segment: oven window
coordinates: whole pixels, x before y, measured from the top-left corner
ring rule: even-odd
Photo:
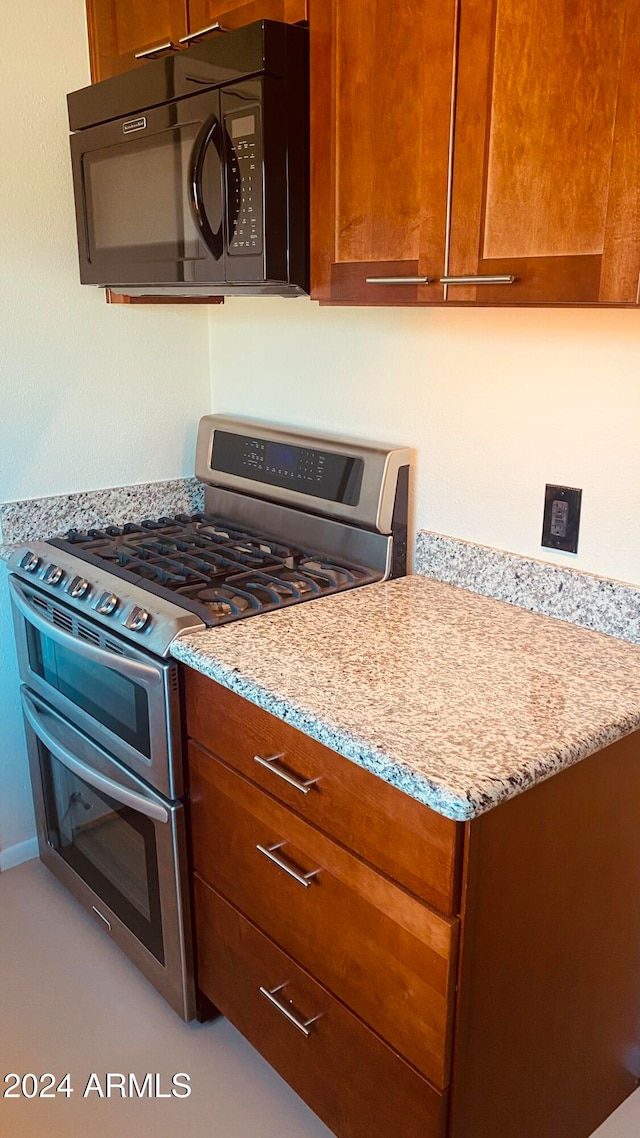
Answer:
[[[138,752],[149,758],[151,753],[148,697],[144,688],[130,679],[107,667],[87,660],[55,642],[26,622],[30,668],[43,680],[119,738],[131,745]]]
[[[121,805],[105,794],[94,789],[62,764],[38,740],[49,842],[66,862],[163,965],[164,961],[156,839],[153,821],[130,807]]]

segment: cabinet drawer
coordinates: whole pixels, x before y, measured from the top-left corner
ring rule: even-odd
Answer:
[[[207,996],[340,1138],[445,1138],[447,1095],[436,1091],[324,989],[196,875],[195,900],[198,953],[198,985]],[[310,1020],[307,1037],[263,993],[268,992],[302,1024]]]
[[[187,725],[190,736],[307,819],[442,912],[453,916],[457,911],[459,892],[457,872],[460,825],[439,815],[376,776],[241,697],[191,669],[186,669]],[[301,783],[314,780],[306,794],[283,779],[283,772]],[[266,758],[281,755],[271,769],[266,769],[254,757]]]
[[[392,883],[196,745],[189,744],[194,867],[199,874],[225,896],[414,1065],[439,1089],[448,1086],[458,922],[444,918]]]

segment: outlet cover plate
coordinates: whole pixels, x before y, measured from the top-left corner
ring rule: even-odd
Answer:
[[[547,484],[545,491],[545,500],[541,546],[577,554],[582,490],[577,488]]]

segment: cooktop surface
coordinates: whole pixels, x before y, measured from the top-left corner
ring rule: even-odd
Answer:
[[[379,574],[369,568],[329,558],[316,551],[283,544],[270,537],[237,529],[226,520],[206,514],[181,515],[84,531],[70,530],[65,538],[53,539],[50,543],[116,576],[134,583],[195,613],[208,625],[218,624],[355,587],[379,579]]]

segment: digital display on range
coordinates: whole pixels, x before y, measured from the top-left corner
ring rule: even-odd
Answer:
[[[358,457],[266,440],[256,436],[246,436],[215,430],[210,463],[211,469],[274,486],[287,487],[300,493],[354,506],[359,502],[364,466],[363,460]]]
[[[297,448],[283,444],[267,443],[265,450],[265,460],[268,468],[275,469],[279,469],[289,472],[294,472],[297,467],[298,457]]]

